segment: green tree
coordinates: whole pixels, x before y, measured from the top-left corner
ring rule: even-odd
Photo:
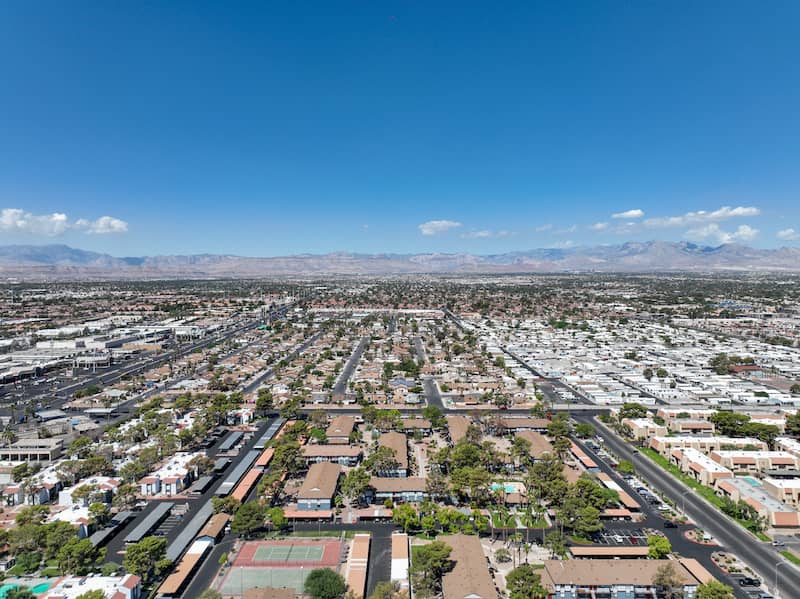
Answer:
[[[272,394],[267,388],[262,388],[258,390],[255,406],[257,412],[262,415],[270,411],[274,408],[274,402]]]
[[[574,429],[575,435],[581,438],[589,438],[595,436],[595,430],[594,426],[588,423],[578,423]]]
[[[139,542],[127,546],[123,561],[123,565],[128,572],[139,576],[145,581],[149,580],[156,568],[156,565],[164,559],[166,555],[166,538],[150,536],[143,539]]]
[[[664,559],[672,552],[671,543],[667,537],[660,535],[650,535],[647,537],[648,553],[648,557],[652,559]]]
[[[405,532],[408,532],[409,530],[418,526],[419,518],[417,511],[409,504],[401,504],[394,509],[393,514],[393,522],[399,526],[401,526]]]
[[[105,599],[106,597],[105,592],[100,589],[94,589],[81,594],[76,597],[76,599]]]
[[[369,599],[406,599],[409,594],[405,591],[401,591],[399,583],[395,581],[383,581],[378,583],[377,583]]]
[[[349,505],[361,498],[369,486],[371,477],[369,472],[363,467],[358,467],[349,471],[342,480],[340,484],[340,492],[347,505]]]
[[[105,548],[98,549],[93,546],[89,539],[80,539],[74,537],[62,546],[57,554],[57,558],[59,569],[66,574],[81,575],[86,574],[93,570],[97,565],[105,559]]]
[[[343,596],[346,590],[346,584],[344,578],[332,570],[327,568],[319,568],[311,571],[306,579],[304,586],[305,593],[309,595],[314,599],[337,599]]]
[[[643,418],[647,416],[647,410],[642,404],[629,402],[624,404],[620,409],[619,414],[619,420],[628,419]]]
[[[548,597],[547,592],[541,584],[541,577],[533,566],[526,564],[522,564],[507,574],[506,581],[510,599],[542,599]]]
[[[667,562],[657,568],[653,578],[652,583],[659,591],[661,596],[667,599],[678,599],[684,597],[683,588],[683,583],[682,579],[678,574],[672,562]]]
[[[743,414],[733,412],[721,411],[716,411],[708,420],[715,425],[717,434],[734,437],[742,436],[740,430],[742,426],[750,420],[750,416]]]
[[[32,591],[25,587],[17,587],[19,588],[9,589],[5,595],[5,599],[36,599],[37,597]]]
[[[233,533],[243,535],[247,537],[257,530],[263,527],[266,519],[266,510],[258,501],[252,501],[243,504],[238,508],[231,523],[231,530]]]
[[[212,497],[212,509],[215,514],[220,513],[235,514],[240,505],[240,502],[232,496],[228,496],[224,498]]]
[[[565,557],[568,551],[565,538],[559,531],[553,530],[547,534],[544,540],[544,546],[550,551],[552,556]]]
[[[206,589],[199,595],[199,599],[223,599],[223,595],[218,591],[214,589]]]
[[[734,599],[734,593],[732,588],[714,579],[702,584],[698,587],[694,596],[697,599]]]
[[[77,537],[76,529],[69,523],[61,521],[57,521],[46,524],[41,527],[43,532],[44,546],[44,556],[45,560],[55,559],[60,549],[68,543],[72,539]]]
[[[631,476],[635,474],[635,468],[632,462],[628,460],[620,460],[617,466],[617,470],[620,474],[624,476],[631,475]]]
[[[433,597],[441,591],[441,581],[443,574],[451,569],[453,564],[449,559],[452,548],[441,541],[434,541],[427,545],[420,546],[415,550],[411,567],[409,572],[411,577],[416,596],[422,599]]]
[[[83,459],[87,457],[89,453],[89,449],[93,443],[89,437],[79,436],[70,443],[67,450],[68,455],[77,457],[79,459]]]

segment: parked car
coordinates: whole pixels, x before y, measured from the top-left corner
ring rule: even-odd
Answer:
[[[739,580],[739,585],[743,587],[748,586],[758,586],[762,583],[759,579],[751,577],[744,577]]]
[[[771,542],[772,546],[777,547],[781,547],[785,546],[785,542],[784,541],[778,540],[776,539]]]
[[[664,528],[678,528],[678,525],[674,522],[670,520],[666,520],[664,523]]]

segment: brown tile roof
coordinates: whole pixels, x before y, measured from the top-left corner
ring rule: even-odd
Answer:
[[[528,441],[531,445],[530,453],[532,457],[536,459],[541,458],[545,454],[555,455],[553,447],[546,437],[540,433],[530,430],[524,430],[515,433],[515,437],[522,438]]]
[[[341,470],[339,465],[328,462],[315,463],[310,467],[306,476],[298,492],[298,499],[328,499],[333,497],[335,493],[339,476]]]
[[[641,559],[627,560],[582,559],[578,560],[545,560],[542,575],[542,584],[553,593],[556,585],[600,586],[627,585],[650,586],[659,567],[668,563],[673,566],[679,579],[685,584],[692,585],[699,585],[697,579],[683,566],[676,560],[650,560]]]
[[[211,517],[199,534],[199,536],[208,536],[214,538],[218,538],[230,519],[230,515],[223,513],[218,513]]]
[[[395,477],[373,477],[370,481],[369,485],[378,492],[389,492],[394,493],[406,491],[413,491],[417,492],[426,490],[426,478],[410,477],[405,478]]]
[[[408,560],[409,556],[408,534],[404,533],[394,532],[391,537],[391,559],[403,559]]]
[[[355,425],[355,419],[353,416],[341,415],[334,418],[329,425],[326,431],[326,435],[328,438],[337,437],[349,437],[353,430]]]
[[[361,455],[362,451],[359,447],[347,445],[316,445],[307,445],[302,448],[301,452],[303,456],[308,458],[319,457],[357,457]]]
[[[443,576],[442,584],[443,594],[446,599],[496,599],[497,595],[493,579],[488,570],[487,561],[482,549],[479,537],[470,535],[458,534],[438,538],[453,549],[449,558],[455,562],[454,568]]]
[[[378,441],[379,446],[387,447],[393,450],[397,461],[401,468],[408,468],[407,438],[405,434],[396,432],[389,432],[381,434]]]
[[[451,440],[454,444],[464,438],[470,423],[470,419],[464,416],[447,416],[447,424],[449,433]]]
[[[424,429],[432,429],[432,424],[430,420],[422,418],[410,418],[402,420],[402,425],[404,430]]]

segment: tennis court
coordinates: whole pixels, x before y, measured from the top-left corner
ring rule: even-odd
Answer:
[[[342,552],[342,543],[337,540],[328,540],[318,541],[294,540],[250,541],[244,543],[235,557],[233,566],[240,567],[268,566],[273,567],[302,567],[311,568],[321,566],[338,566]]]
[[[324,546],[304,545],[291,545],[289,546],[263,546],[257,547],[255,553],[253,561],[258,562],[278,562],[282,561],[293,562],[303,562],[320,561],[324,555]]]
[[[243,567],[241,568],[233,568],[223,582],[219,589],[223,596],[242,596],[245,590],[258,587],[287,588],[293,588],[298,593],[303,593],[304,583],[312,568],[276,567]]]

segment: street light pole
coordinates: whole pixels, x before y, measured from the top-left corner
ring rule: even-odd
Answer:
[[[682,506],[682,510],[681,510],[684,516],[686,515],[685,506],[685,497],[687,493],[690,493],[692,489],[688,489],[681,493]]]
[[[778,583],[779,567],[788,564],[784,561],[780,561],[775,563],[775,586],[774,584],[775,596],[778,597],[780,596]]]

